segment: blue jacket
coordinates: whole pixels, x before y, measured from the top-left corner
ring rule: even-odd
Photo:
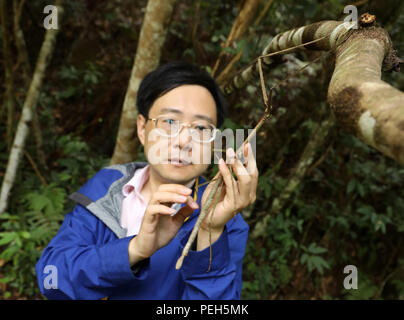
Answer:
[[[120,214],[123,197],[122,188],[132,177],[137,168],[143,167],[147,164],[134,162],[128,164],[111,166],[101,170],[77,192],[69,197],[79,203],[66,216],[57,234],[45,249],[36,265],[37,278],[41,292],[50,299],[99,299],[107,297],[111,299],[239,299],[242,285],[242,260],[244,256],[248,232],[248,227],[240,213],[228,222],[222,235],[212,246],[212,268],[207,272],[209,264],[209,247],[201,251],[190,251],[184,260],[183,267],[176,271],[175,264],[190,235],[199,213],[199,209],[194,211],[190,218],[184,223],[172,241],[145,260],[142,266],[135,271],[130,268],[128,256],[128,246],[132,236],[126,237],[126,230],[120,226]],[[198,195],[199,206],[206,185],[199,188]],[[53,275],[52,286],[49,285],[50,270],[56,271]],[[200,183],[207,181],[200,176]]]

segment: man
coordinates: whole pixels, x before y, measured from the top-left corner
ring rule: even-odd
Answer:
[[[72,212],[68,213],[58,233],[45,249],[36,266],[37,277],[42,293],[49,298],[60,299],[186,299],[240,299],[242,264],[249,228],[238,211],[255,201],[258,173],[250,144],[244,148],[245,166],[229,148],[227,158],[233,159],[231,166],[238,179],[234,179],[222,158],[219,163],[219,171],[224,181],[223,191],[212,216],[210,211],[204,220],[193,245],[179,270],[175,270],[175,265],[188,239],[213,183],[202,185],[205,180],[201,175],[210,166],[206,161],[206,154],[211,155],[212,142],[219,126],[223,123],[226,112],[225,100],[217,84],[207,73],[192,65],[176,62],[159,67],[144,78],[139,88],[137,102],[139,113],[137,120],[137,132],[148,163],[136,162],[108,167],[101,170],[78,191],[70,197],[78,203]],[[58,272],[55,278],[43,271],[50,265]]]

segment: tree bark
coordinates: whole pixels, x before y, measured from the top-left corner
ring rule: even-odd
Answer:
[[[22,10],[25,2],[25,0],[17,1],[15,0],[13,1],[14,19],[13,18],[14,23],[13,25],[14,29],[15,43],[17,48],[18,54],[18,61],[17,65],[21,64],[23,71],[23,75],[25,82],[29,84],[31,72],[31,68],[30,64],[24,36],[23,32],[20,26],[20,19],[22,14]]]
[[[31,77],[31,72],[32,72],[27,49],[23,32],[20,26],[20,20],[25,1],[23,0],[19,1],[15,0],[13,1],[14,17],[14,29],[15,43],[17,48],[18,54],[18,59],[17,68],[21,63],[22,69],[22,73],[26,88],[27,91],[29,88]],[[43,168],[47,168],[46,167],[45,155],[42,149],[43,144],[39,118],[36,108],[33,112],[32,125],[32,129],[34,134],[36,145],[36,155],[39,161]]]
[[[309,49],[323,50],[328,51],[335,47],[340,41],[344,39],[349,30],[343,27],[343,22],[333,21],[323,21],[287,31],[279,34],[274,37],[264,49],[262,53],[262,68],[267,71],[281,63],[280,55],[284,53],[291,53],[297,51],[297,47]],[[235,77],[226,82],[221,86],[226,94],[230,94],[234,91],[242,88],[252,81],[258,79],[258,58],[244,69],[237,73]],[[311,41],[319,41],[310,45],[302,45]],[[313,35],[317,30],[315,38]],[[330,36],[332,37],[327,41]]]
[[[39,96],[46,68],[54,49],[58,30],[51,29],[46,31],[45,38],[41,48],[39,54],[35,69],[28,93],[24,103],[21,116],[8,161],[6,172],[2,184],[0,196],[0,214],[4,212],[7,208],[9,195],[14,182],[21,157],[24,151],[25,142],[29,132],[29,124],[32,120],[33,115]],[[58,9],[58,18],[60,19],[62,12],[62,8],[61,6],[62,0],[59,0],[55,2]]]
[[[344,22],[330,21],[323,21],[284,32],[275,36],[265,49],[262,55],[267,55],[275,52],[282,51],[282,53],[294,51],[296,46],[312,50],[322,50],[335,52],[335,68],[329,86],[327,99],[337,119],[343,126],[347,130],[369,145],[404,166],[404,94],[380,79],[382,68],[386,71],[394,70],[398,71],[400,64],[404,62],[396,56],[389,36],[384,29],[363,23],[358,30],[345,28]],[[233,79],[222,87],[227,94],[243,87],[250,81],[258,78],[257,60]],[[268,68],[276,62],[273,56],[263,58],[263,66]]]
[[[135,161],[137,153],[137,141],[136,120],[138,114],[136,104],[137,93],[141,81],[147,73],[151,71],[157,67],[159,63],[162,49],[166,36],[174,5],[177,0],[149,0],[147,6],[145,15],[140,34],[139,41],[127,91],[124,101],[116,143],[113,155],[111,160],[111,164],[123,163]]]
[[[12,69],[13,63],[11,53],[9,33],[8,26],[8,15],[7,11],[6,0],[1,0],[0,5],[0,11],[1,23],[3,55],[4,62],[3,62],[5,74],[5,83],[6,91],[4,97],[4,103],[7,108],[7,119],[6,140],[8,148],[10,149],[12,141],[12,137],[14,122],[14,109],[15,105],[14,96],[14,79]]]
[[[388,34],[383,29],[372,27],[353,34],[336,52],[336,66],[328,89],[328,100],[337,118],[347,130],[359,137],[363,141],[404,166],[404,94],[387,83],[381,80],[383,60],[387,69],[396,68],[399,62],[394,53]]]

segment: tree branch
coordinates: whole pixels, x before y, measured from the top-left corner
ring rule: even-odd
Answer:
[[[243,6],[233,24],[232,28],[224,45],[223,44],[223,49],[232,47],[234,43],[243,37],[247,31],[257,11],[259,6],[260,0],[246,0]],[[214,77],[218,79],[222,78],[224,72],[228,73],[228,69],[221,71],[224,66],[229,66],[228,62],[231,57],[227,54],[225,50],[222,50],[219,55],[211,74]]]
[[[388,34],[384,29],[373,26],[371,15],[362,15],[360,29],[346,28],[345,22],[331,21],[324,21],[293,29],[276,35],[264,50],[262,64],[267,69],[277,63],[272,56],[301,48],[315,50],[332,51],[335,55],[336,62],[334,72],[329,85],[327,99],[338,121],[350,132],[366,143],[404,166],[404,115],[402,111],[404,106],[404,94],[381,80],[381,69],[398,71],[403,61],[397,57]],[[243,87],[250,81],[257,77],[257,67],[258,59],[221,87],[226,94]]]

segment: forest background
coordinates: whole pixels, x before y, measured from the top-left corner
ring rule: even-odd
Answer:
[[[256,202],[242,212],[251,229],[243,266],[243,299],[404,299],[404,167],[361,141],[335,120],[327,101],[327,89],[333,69],[329,57],[313,51],[299,51],[280,56],[282,64],[265,74],[266,87],[273,87],[273,115],[259,131],[256,142],[258,168],[260,173]],[[110,163],[114,153],[122,111],[147,6],[147,0],[110,0],[106,1],[71,0],[63,2],[63,14],[59,22],[59,30],[33,113],[27,138],[6,211],[0,215],[0,299],[43,299],[38,288],[34,266],[44,248],[56,233],[66,213],[73,209],[74,203],[66,198],[99,170]],[[237,71],[261,55],[263,49],[275,35],[293,28],[324,20],[344,20],[344,7],[353,3],[360,13],[369,12],[376,15],[377,22],[388,31],[399,56],[404,52],[404,2],[397,0],[374,1],[264,0],[258,1],[244,0],[174,0],[164,40],[157,58],[160,63],[182,60],[197,64],[218,75],[231,63],[232,71]],[[45,34],[43,9],[49,1],[1,0],[1,39],[0,73],[2,96],[0,111],[0,183],[4,178],[13,141]],[[224,128],[245,129],[254,127],[264,112],[259,76],[247,86],[228,95],[229,116]],[[247,26],[239,35],[227,41],[241,11],[252,4]],[[344,267],[354,265],[358,272],[358,289],[345,289],[344,284]],[[383,73],[383,80],[404,92],[404,73]],[[137,144],[135,161],[145,160],[142,148]],[[299,73],[300,68],[316,58],[320,58]],[[211,178],[218,170],[212,166],[207,175]]]

